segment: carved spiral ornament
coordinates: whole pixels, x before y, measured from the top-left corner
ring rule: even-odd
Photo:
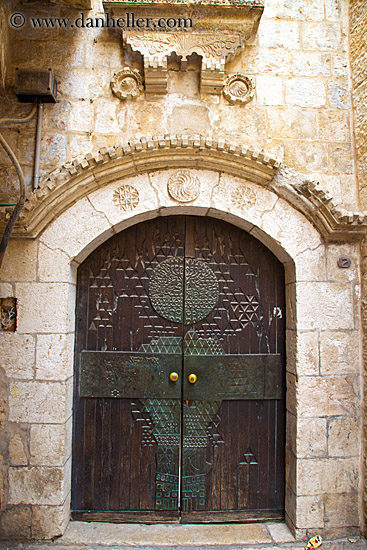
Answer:
[[[251,79],[239,73],[237,73],[228,77],[228,78],[223,89],[223,95],[230,103],[234,104],[238,103],[241,104],[245,104],[249,102],[254,96],[254,85]]]
[[[200,182],[197,176],[192,174],[188,171],[180,171],[172,175],[168,183],[168,191],[171,197],[175,200],[179,202],[190,202],[195,200],[199,196],[200,192]]]
[[[142,78],[139,71],[131,68],[125,67],[124,69],[115,74],[113,79],[111,82],[111,88],[113,93],[118,97],[123,100],[128,99],[134,99],[143,91]]]

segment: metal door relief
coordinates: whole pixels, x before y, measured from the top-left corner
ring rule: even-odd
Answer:
[[[231,519],[280,517],[284,506],[284,384],[283,375],[284,339],[284,287],[282,267],[272,254],[249,235],[223,222],[206,218],[167,217],[140,224],[118,235],[91,255],[79,270],[77,362],[76,375],[72,506],[76,517],[113,521],[117,518],[159,520],[171,520],[180,515],[182,521],[219,521],[229,513]]]

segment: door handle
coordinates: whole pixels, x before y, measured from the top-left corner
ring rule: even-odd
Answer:
[[[197,380],[197,375],[193,374],[191,374],[188,376],[188,380],[191,384],[195,384]]]
[[[179,376],[177,372],[171,372],[169,376],[169,379],[173,382],[177,382],[177,381],[179,378]]]

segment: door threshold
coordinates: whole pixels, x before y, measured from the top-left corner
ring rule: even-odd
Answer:
[[[154,524],[89,522],[71,521],[68,526],[63,536],[58,539],[59,543],[67,545],[91,545],[140,547],[174,547],[227,546],[274,544],[291,542],[295,540],[285,522],[231,523],[211,524],[203,523],[199,524],[165,523]]]

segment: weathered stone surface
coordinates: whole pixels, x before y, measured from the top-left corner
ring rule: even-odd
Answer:
[[[71,282],[70,263],[70,257],[60,250],[53,250],[41,242],[39,243],[38,260],[38,277],[40,282]],[[57,270],[51,268],[56,265],[59,266]]]
[[[344,332],[327,331],[320,333],[320,371],[322,375],[339,375],[353,373],[358,373],[360,369],[360,336],[358,331]]]
[[[28,382],[15,382],[10,385],[9,408],[9,421],[32,422],[60,423],[65,417],[65,384],[57,382],[41,382],[32,381]]]
[[[337,23],[329,23],[323,22],[321,23],[305,24],[302,28],[302,39],[303,45],[306,50],[333,51],[339,50],[341,45],[341,38],[340,25]]]
[[[299,170],[301,166],[306,173],[318,172],[320,173],[328,171],[328,165],[327,148],[319,144],[309,143],[299,143],[290,145],[286,149],[285,162],[289,165],[293,166]]]
[[[6,416],[6,405],[4,400],[0,398],[0,430],[3,430],[5,426]]]
[[[33,466],[63,466],[65,462],[65,446],[66,430],[65,425],[53,425],[41,424],[39,425],[32,425],[30,431],[30,464]]]
[[[357,499],[357,493],[359,481],[359,468],[358,459],[338,459],[329,458],[325,459],[300,459],[297,463],[297,493],[304,496],[309,495],[318,495],[328,492],[329,487],[333,487],[334,493],[339,494],[354,492]]]
[[[296,277],[298,281],[325,281],[326,277],[326,262],[325,247],[322,245],[315,249],[308,249],[297,255],[295,259],[296,273]]]
[[[360,522],[358,500],[356,497],[355,493],[348,493],[344,494],[328,494],[324,495],[323,500],[325,508],[325,523],[328,528],[335,527],[342,527],[356,525],[354,526],[359,526]]]
[[[286,101],[290,106],[311,107],[321,107],[326,105],[326,92],[324,83],[322,80],[313,78],[292,78],[287,80],[285,84],[286,92]]]
[[[256,87],[257,105],[264,106],[269,106],[284,105],[283,78],[273,76],[258,76],[256,80]]]
[[[35,338],[31,335],[23,335],[16,333],[10,333],[2,332],[0,335],[0,345],[1,349],[0,360],[0,367],[4,369],[5,373],[10,377],[26,380],[34,378],[35,352]]]
[[[55,505],[63,504],[65,499],[63,485],[63,469],[53,467],[29,467],[17,468],[9,467],[9,504],[17,505],[24,504]]]
[[[327,54],[321,54],[317,52],[298,52],[293,55],[294,76],[329,77],[331,74],[331,56]]]
[[[298,420],[296,446],[296,455],[301,458],[322,458],[327,456],[327,425],[326,418],[311,418],[303,419],[299,418]],[[318,410],[314,412],[317,414]]]
[[[11,464],[15,466],[26,465],[28,462],[24,442],[22,438],[19,433],[13,436],[9,443],[9,453]]]
[[[270,20],[263,19],[260,24],[258,32],[259,45],[263,48],[283,48],[293,50],[301,48],[299,27],[298,22]]]
[[[305,332],[287,331],[286,335],[287,341],[287,367],[290,363],[294,368],[291,372],[300,376],[319,375],[319,335],[317,331]]]
[[[64,381],[72,375],[73,371],[73,358],[71,353],[74,338],[73,334],[69,335],[61,334],[49,334],[47,335],[39,335],[37,339],[36,356],[36,366],[35,370],[37,379],[42,380]]]
[[[280,137],[298,139],[302,135],[304,139],[312,139],[315,135],[315,130],[317,123],[316,113],[312,110],[303,110],[299,108],[276,109],[272,108],[267,110],[267,115],[269,127],[269,131],[274,135],[278,135]]]
[[[205,134],[208,127],[210,127],[209,111],[205,106],[194,105],[190,106],[180,106],[174,107],[168,123],[167,131],[171,133],[194,134]]]
[[[296,522],[297,526],[315,529],[324,527],[324,508],[321,496],[299,496],[297,500],[298,506],[297,505]]]
[[[298,412],[301,417],[305,417],[345,415],[352,415],[356,414],[358,407],[357,381],[355,377],[351,376],[330,376],[326,377],[310,376],[301,376],[298,381],[297,391],[298,405]]]
[[[69,285],[62,283],[18,283],[16,286],[16,291],[18,311],[17,322],[17,329],[20,334],[31,333],[68,332],[69,328],[68,310],[69,304]],[[40,304],[45,304],[47,307],[40,307]]]
[[[70,503],[68,498],[63,506],[33,506],[32,509],[32,529],[31,527],[32,538],[37,540],[42,539],[49,539],[61,536],[64,532],[68,523],[69,517],[69,511]]]
[[[358,456],[360,445],[360,424],[359,419],[352,417],[339,417],[330,419],[328,423],[328,455],[334,457],[341,457]]]
[[[17,506],[15,507],[11,507],[4,511],[0,512],[0,540],[17,540],[24,541],[31,539],[31,530],[32,512],[30,506]]]
[[[342,84],[338,82],[328,82],[328,95],[329,103],[331,108],[348,109],[350,108],[351,96],[350,90],[347,84]]]
[[[8,245],[1,268],[0,275],[0,280],[5,281],[32,281],[36,279],[37,259],[37,249],[38,243],[33,241],[25,240],[12,240]]]
[[[300,330],[319,328],[324,330],[347,329],[354,329],[354,310],[353,289],[350,285],[341,283],[326,283],[320,282],[312,283],[306,282],[297,284],[297,313]]]

